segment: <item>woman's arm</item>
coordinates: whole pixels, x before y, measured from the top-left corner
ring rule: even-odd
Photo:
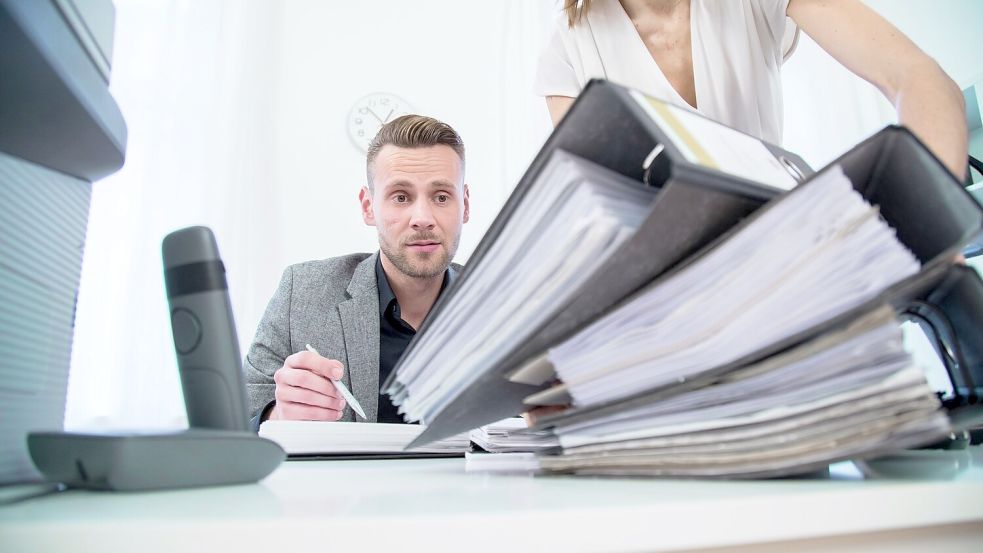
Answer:
[[[968,149],[963,96],[958,87],[936,62],[891,24],[858,0],[789,0],[787,13],[809,36],[834,58],[854,73],[876,86],[895,105],[900,123],[914,132],[957,178],[963,180],[966,170]],[[925,9],[931,9],[931,4],[925,4]]]
[[[554,126],[555,128],[574,102],[574,98],[563,96],[546,96],[546,103]]]

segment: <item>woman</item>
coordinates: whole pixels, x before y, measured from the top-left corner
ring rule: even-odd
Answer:
[[[858,0],[567,0],[564,18],[540,60],[536,84],[537,93],[544,95],[555,126],[590,78],[606,78],[670,102],[695,109],[713,119],[773,143],[781,145],[782,113],[781,63],[792,53],[800,28],[843,65],[878,88],[895,105],[900,123],[912,130],[959,180],[964,177],[968,147],[962,92],[940,67],[897,29]]]

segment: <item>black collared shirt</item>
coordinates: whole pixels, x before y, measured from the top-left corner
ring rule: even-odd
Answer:
[[[401,318],[399,305],[383,269],[380,252],[376,265],[376,274],[380,309],[379,380],[381,387],[397,364],[416,332],[412,327]],[[387,395],[380,391],[377,423],[403,423],[403,419]],[[445,272],[440,294],[446,289],[450,279],[450,270]]]

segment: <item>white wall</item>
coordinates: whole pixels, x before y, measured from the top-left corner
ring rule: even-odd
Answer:
[[[464,229],[459,260],[466,259],[497,212],[499,206],[550,130],[548,118],[539,100],[529,93],[539,34],[535,17],[544,10],[531,9],[528,2],[473,3],[450,0],[415,2],[384,0],[345,2],[296,0],[283,4],[279,70],[276,76],[277,112],[276,178],[279,197],[278,231],[290,237],[278,252],[259,252],[264,257],[296,261],[378,248],[374,230],[361,222],[356,194],[365,181],[364,153],[349,141],[344,127],[351,106],[360,96],[377,91],[394,92],[421,112],[451,124],[463,136],[467,150],[467,181],[471,187],[472,220]]]

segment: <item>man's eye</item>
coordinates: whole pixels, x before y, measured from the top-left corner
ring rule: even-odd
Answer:
[[[407,195],[405,194],[398,194],[394,196],[394,200],[399,203],[403,203],[407,201],[408,199]]]
[[[440,203],[445,203],[449,200],[449,196],[446,194],[438,194],[436,197],[436,201]]]

